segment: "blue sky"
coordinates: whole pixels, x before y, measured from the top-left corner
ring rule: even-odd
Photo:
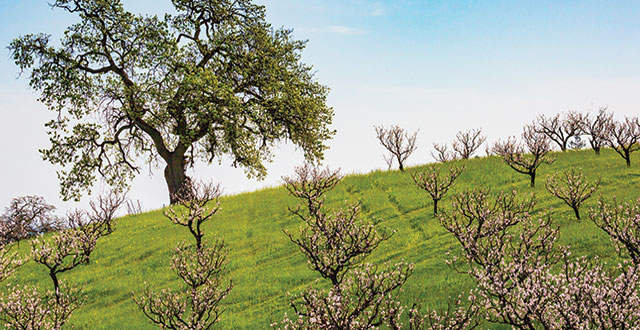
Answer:
[[[317,79],[331,88],[329,103],[335,110],[334,126],[338,131],[326,156],[327,164],[347,172],[364,172],[385,167],[381,149],[374,137],[373,124],[398,124],[411,130],[420,129],[418,151],[409,161],[413,164],[429,162],[432,142],[449,142],[458,130],[482,127],[491,141],[519,133],[522,126],[541,113],[552,114],[560,111],[593,109],[606,104],[619,116],[638,114],[640,102],[640,1],[382,1],[354,0],[261,0],[267,9],[268,20],[276,27],[293,28],[296,38],[310,40],[302,58],[317,70]],[[58,10],[52,10],[44,0],[0,0],[0,148],[23,161],[0,163],[3,186],[0,190],[0,205],[6,205],[12,196],[38,193],[56,204],[58,187],[54,167],[40,160],[37,149],[48,146],[42,125],[52,114],[36,101],[37,93],[29,90],[26,78],[16,79],[18,73],[5,46],[20,34],[46,32],[58,37],[75,18]],[[285,143],[278,151],[265,181],[246,180],[240,169],[230,169],[227,162],[213,166],[197,165],[192,176],[221,181],[229,193],[280,184],[280,176],[291,172],[293,165],[302,162],[301,153]],[[158,207],[167,201],[161,170],[152,175],[142,174],[130,194],[147,208]],[[126,9],[137,13],[160,14],[171,9],[171,2],[163,0],[124,1]]]
[[[638,76],[640,66],[630,66],[639,54],[638,42],[640,38],[640,3],[572,1],[560,2],[528,1],[477,2],[433,1],[396,1],[390,2],[352,1],[304,1],[312,4],[301,5],[302,1],[274,1],[270,16],[275,25],[295,26],[302,37],[310,39],[310,51],[319,58],[329,57],[333,64],[322,69],[329,75],[356,82],[364,80],[382,84],[417,84],[427,87],[470,87],[482,84],[498,88],[505,83],[562,77],[571,78]],[[339,73],[344,71],[358,73],[350,78]]]

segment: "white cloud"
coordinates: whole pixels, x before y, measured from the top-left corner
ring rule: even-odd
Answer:
[[[331,26],[317,28],[300,28],[296,30],[311,33],[330,33],[343,35],[348,36],[353,36],[367,34],[368,31],[361,29],[346,26],[335,25]]]
[[[360,29],[350,27],[342,26],[329,26],[328,28],[327,26],[327,31],[343,35],[360,35],[365,34],[368,32],[367,31]]]

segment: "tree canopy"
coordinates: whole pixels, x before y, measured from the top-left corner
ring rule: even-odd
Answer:
[[[164,173],[171,199],[188,180],[185,169],[197,160],[211,162],[228,154],[233,160],[233,165],[243,167],[248,176],[263,177],[266,173],[264,162],[271,158],[274,145],[281,140],[291,140],[309,160],[321,159],[326,148],[324,142],[335,134],[329,127],[334,111],[326,105],[327,87],[316,81],[311,67],[300,60],[306,42],[293,39],[291,29],[274,29],[265,21],[265,8],[246,0],[172,0],[176,14],[167,14],[163,17],[134,14],[126,11],[119,0],[56,0],[50,5],[79,16],[79,23],[69,26],[58,44],[54,45],[47,34],[28,34],[15,39],[9,47],[19,68],[30,73],[30,86],[41,93],[40,101],[58,114],[57,118],[45,124],[51,141],[50,148],[41,150],[44,159],[63,168],[58,172],[63,199],[79,199],[83,191],[88,191],[99,175],[112,185],[124,187],[141,168],[140,162],[165,165]]]

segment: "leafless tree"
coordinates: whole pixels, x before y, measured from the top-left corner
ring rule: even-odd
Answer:
[[[0,247],[0,282],[2,282],[13,274],[18,267],[23,264],[26,260],[17,257],[17,253],[11,252],[12,246],[3,244]]]
[[[496,142],[493,148],[493,152],[502,157],[506,164],[519,173],[530,175],[530,183],[531,187],[535,186],[536,171],[541,164],[549,164],[556,160],[549,155],[551,150],[547,136],[536,131],[531,125],[525,127],[522,136],[524,145],[518,143],[514,138],[510,138],[505,141],[500,141]]]
[[[597,115],[593,118],[589,114],[583,115],[582,130],[589,138],[589,142],[596,155],[600,155],[601,148],[606,142],[608,131],[610,124],[613,120],[613,114],[608,111],[606,107],[601,107],[599,110]]]
[[[51,305],[49,302],[53,300],[43,296],[36,287],[16,285],[12,287],[10,292],[0,297],[0,319],[5,327],[9,329],[18,329],[22,330],[33,329],[56,329],[53,321],[48,318],[51,314]]]
[[[606,140],[607,144],[615,150],[619,155],[625,159],[628,168],[631,166],[631,153],[640,150],[640,119],[637,117],[626,117],[623,122],[613,121],[609,122],[607,130]]]
[[[55,206],[49,204],[40,196],[20,196],[12,199],[9,206],[5,208],[5,213],[0,218],[1,223],[5,227],[2,231],[3,239],[9,241],[19,241],[26,238],[35,236],[43,233],[60,229],[62,224],[60,220],[53,213]]]
[[[192,192],[181,192],[181,196],[176,196],[177,204],[183,208],[171,206],[163,214],[175,224],[186,227],[194,238],[198,249],[202,246],[202,239],[204,235],[202,225],[216,215],[220,209],[220,205],[219,198],[222,193],[222,189],[219,184],[199,182],[191,183],[186,187]],[[211,208],[207,208],[207,204],[214,201],[215,205]],[[186,208],[186,212],[182,211]]]
[[[44,266],[47,268],[56,293],[56,301],[61,299],[58,293],[60,286],[59,275],[89,261],[90,255],[94,249],[98,238],[108,234],[107,223],[112,220],[105,217],[105,221],[96,223],[87,221],[86,213],[82,211],[74,211],[67,215],[69,228],[56,233],[51,240],[37,239],[32,242],[32,254],[35,262]]]
[[[547,178],[545,185],[546,188],[551,194],[560,199],[573,209],[577,220],[580,220],[580,216],[579,209],[582,203],[593,195],[599,187],[600,179],[592,183],[587,182],[582,171],[581,170],[569,169],[571,170],[564,171],[561,176],[558,172]]]
[[[3,297],[0,303],[0,318],[9,328],[26,329],[46,328],[51,329],[60,329],[68,320],[73,312],[80,307],[85,299],[84,295],[80,289],[68,286],[60,281],[59,276],[64,273],[78,266],[89,262],[91,254],[94,250],[98,239],[111,233],[113,216],[124,200],[124,195],[111,192],[108,196],[100,198],[91,204],[92,211],[77,210],[68,213],[66,219],[67,223],[66,228],[54,233],[50,239],[37,238],[31,241],[31,258],[37,263],[45,266],[53,285],[53,290],[43,293],[33,287],[25,287],[15,286],[9,294]]]
[[[280,324],[275,323],[271,326],[281,329],[343,329],[347,330],[366,329],[377,329],[384,325],[389,324],[389,317],[396,316],[397,302],[396,293],[412,273],[413,266],[402,263],[394,265],[387,265],[380,267],[370,264],[364,264],[350,271],[349,276],[345,277],[342,282],[325,290],[309,289],[302,293],[291,303],[296,315],[290,318],[286,315]]]
[[[602,199],[598,201],[597,207],[590,211],[589,216],[594,223],[608,234],[619,254],[629,257],[636,265],[640,267],[640,199],[635,203],[630,203],[618,204],[615,200],[611,203],[607,203]]]
[[[573,137],[581,135],[585,133],[583,129],[584,125],[587,115],[577,111],[569,111],[564,114],[564,120],[563,125],[567,133]]]
[[[96,224],[103,224],[97,228],[103,231],[98,235],[103,236],[113,233],[113,220],[115,217],[117,212],[122,205],[126,203],[126,194],[113,191],[106,194],[100,195],[95,199],[89,202],[90,210],[87,214],[89,223]],[[92,228],[86,226],[83,224],[83,228]],[[107,221],[106,219],[111,219]]]
[[[13,247],[10,240],[4,238],[9,236],[4,233],[10,230],[5,223],[0,223],[0,282],[2,282],[9,277],[14,273],[16,269],[26,261],[24,258],[18,258],[17,253],[11,251]]]
[[[416,140],[418,131],[411,133],[396,125],[394,125],[387,129],[382,126],[374,126],[376,132],[377,138],[382,145],[386,148],[389,153],[385,158],[387,164],[392,163],[391,159],[395,158],[401,171],[404,171],[405,160],[417,149]]]
[[[380,267],[369,264],[363,264],[363,259],[383,241],[389,238],[392,234],[378,231],[373,224],[360,218],[358,204],[352,204],[343,209],[328,214],[323,207],[325,193],[332,189],[342,178],[338,171],[318,168],[308,164],[295,169],[295,175],[284,179],[286,189],[294,196],[302,200],[305,210],[300,205],[294,209],[290,209],[304,224],[297,236],[285,231],[285,235],[307,256],[309,267],[331,282],[331,286],[328,290],[308,289],[291,302],[296,316],[290,319],[286,314],[282,323],[275,323],[271,326],[283,329],[371,329],[393,322],[389,320],[397,315],[398,305],[395,292],[403,285],[412,272],[413,265],[402,263]]]
[[[492,151],[492,147],[489,143],[485,144],[485,155],[487,156],[491,156],[495,154],[493,150]]]
[[[434,207],[434,215],[437,215],[438,211],[438,203],[448,191],[450,187],[463,171],[465,167],[450,166],[448,175],[446,175],[443,179],[440,174],[440,167],[431,164],[426,171],[420,172],[412,173],[413,180],[418,187],[428,192],[433,199]]]
[[[448,145],[446,144],[440,144],[434,143],[433,145],[436,152],[436,153],[431,152],[431,154],[434,158],[436,161],[444,163],[453,160],[455,160],[457,156],[454,152],[448,150]]]
[[[185,290],[179,291],[163,290],[159,292],[154,292],[147,286],[142,296],[134,300],[148,319],[158,326],[164,329],[209,329],[217,322],[224,311],[220,304],[230,291],[233,285],[224,283],[223,278],[227,261],[227,254],[224,245],[221,241],[211,246],[205,244],[199,248],[182,244],[175,251],[172,261],[172,268],[185,284]]]
[[[611,270],[605,268],[603,263],[597,259],[584,256],[574,261],[565,256],[561,264],[561,271],[548,275],[546,285],[552,305],[546,317],[550,329],[636,329],[640,327],[640,268],[636,265],[629,265],[626,260]]]
[[[164,214],[175,224],[186,227],[195,240],[195,246],[182,243],[175,249],[171,267],[184,283],[184,289],[175,291],[167,290],[155,292],[147,285],[143,294],[134,300],[146,317],[156,325],[165,329],[209,329],[217,323],[224,310],[221,305],[222,300],[229,294],[232,288],[232,283],[226,284],[223,278],[226,272],[227,252],[223,241],[219,240],[213,244],[208,244],[203,241],[204,233],[201,225],[217,214],[220,209],[219,197],[222,191],[219,185],[210,183],[194,182],[189,181],[173,198],[177,201]],[[206,206],[211,202],[215,203],[213,207]]]
[[[557,243],[558,229],[553,226],[550,219],[535,221],[531,220],[529,213],[533,206],[533,202],[516,200],[513,195],[503,195],[490,203],[485,192],[476,190],[458,195],[451,213],[443,213],[440,220],[444,227],[456,237],[463,249],[463,253],[454,255],[448,261],[456,270],[468,274],[476,284],[475,293],[483,316],[490,322],[506,324],[516,329],[633,329],[640,327],[640,267],[625,264],[612,271],[605,270],[603,264],[591,258],[580,258],[571,261],[569,250]]]
[[[330,170],[328,167],[323,169],[307,163],[302,166],[295,168],[294,177],[283,177],[285,187],[291,195],[303,201],[311,217],[321,217],[320,213],[321,209],[324,204],[324,194],[331,190],[341,181],[344,176],[340,174],[340,170]],[[304,213],[301,213],[301,206],[299,205],[294,209],[289,209],[290,212],[297,215],[304,220]]]
[[[452,146],[456,153],[459,158],[464,159],[469,159],[473,154],[486,140],[486,136],[482,135],[482,129],[473,129],[475,130],[464,131],[466,132],[460,131],[456,134],[456,139],[453,143]]]
[[[580,114],[575,112],[570,112],[566,114],[562,113],[548,118],[543,115],[539,115],[536,122],[533,127],[535,128],[536,132],[546,135],[550,140],[558,144],[562,151],[566,151],[568,143],[571,137],[581,134],[582,118]]]
[[[442,226],[456,237],[466,253],[465,258],[480,263],[485,263],[484,259],[491,248],[482,251],[481,240],[496,233],[506,231],[511,227],[516,225],[526,218],[533,209],[535,202],[533,195],[529,198],[518,198],[516,191],[506,193],[500,192],[497,196],[491,197],[487,189],[474,189],[453,195],[452,210],[441,214],[439,219]]]
[[[134,215],[142,213],[142,205],[140,201],[141,200],[132,201],[134,200],[128,200],[126,203],[127,210],[127,214],[130,215]]]
[[[440,217],[442,225],[458,240],[463,250],[462,254],[453,256],[448,262],[457,270],[470,276],[476,284],[477,297],[484,316],[488,321],[506,324],[522,329],[533,329],[536,322],[542,320],[538,317],[551,303],[545,298],[546,290],[530,290],[530,285],[545,283],[541,280],[548,266],[558,260],[553,249],[557,234],[547,221],[536,222],[529,219],[529,213],[533,207],[533,200],[521,200],[517,198],[515,192],[511,194],[501,194],[495,199],[489,197],[485,190],[474,190],[456,195],[451,212],[444,212]],[[516,236],[511,229],[516,226],[520,227]]]
[[[307,210],[302,209],[300,205],[290,211],[306,224],[301,231],[298,238],[285,230],[285,234],[294,242],[306,256],[312,269],[319,272],[323,278],[330,280],[333,285],[338,285],[348,271],[357,265],[383,241],[389,238],[391,234],[379,233],[373,224],[359,219],[360,208],[358,203],[352,204],[331,214],[327,214],[323,209],[324,201],[324,195],[336,185],[342,178],[338,171],[332,171],[327,168],[323,169],[307,164],[295,169],[295,176],[283,178],[286,188],[290,194],[302,200]]]
[[[591,258],[583,257],[574,262],[569,262],[566,257],[561,271],[552,277],[551,285],[556,289],[554,297],[556,316],[563,324],[563,329],[584,329],[588,328],[603,329],[634,329],[640,327],[640,244],[638,227],[640,229],[640,200],[635,204],[629,204],[605,203],[601,198],[597,207],[591,210],[589,215],[591,220],[608,234],[620,256],[624,258],[631,258],[631,263],[626,259],[612,270],[605,269],[603,264]]]
[[[394,162],[394,159],[392,155],[383,155],[383,160],[384,158],[386,165],[387,163],[387,170],[391,170],[393,166]]]

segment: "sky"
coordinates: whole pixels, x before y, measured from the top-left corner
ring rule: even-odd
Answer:
[[[275,27],[292,28],[296,38],[309,41],[301,59],[314,67],[317,80],[331,89],[328,100],[335,113],[332,128],[338,132],[328,143],[324,164],[347,173],[363,173],[387,168],[382,156],[384,151],[375,138],[374,125],[399,125],[409,131],[418,131],[418,149],[408,160],[409,165],[431,162],[432,144],[450,142],[458,131],[481,128],[490,142],[520,133],[522,128],[539,114],[551,115],[565,110],[594,111],[606,105],[620,118],[639,114],[640,107],[640,1],[442,1],[394,0],[382,1],[360,0],[259,0],[266,8],[268,21]],[[77,207],[86,207],[90,196],[77,203],[61,201],[55,166],[42,160],[38,150],[50,146],[43,124],[55,115],[37,101],[38,92],[29,88],[27,73],[21,76],[6,47],[15,38],[24,34],[45,32],[57,40],[76,17],[50,8],[45,0],[0,0],[0,208],[14,197],[24,195],[42,195],[61,212]],[[227,195],[280,185],[282,178],[303,162],[302,152],[289,143],[283,143],[276,150],[265,180],[247,179],[242,169],[232,168],[226,157],[221,164],[197,164],[187,173],[194,178],[221,182]],[[129,197],[140,202],[145,211],[168,204],[168,193],[161,170],[142,171],[133,182]],[[125,9],[139,14],[160,15],[173,9],[169,0],[124,0]],[[94,194],[105,188],[97,184]]]

